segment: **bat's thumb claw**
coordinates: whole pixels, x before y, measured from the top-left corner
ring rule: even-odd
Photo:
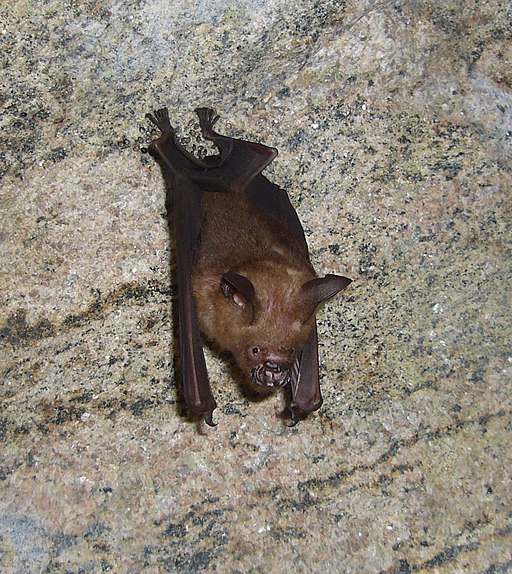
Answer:
[[[290,428],[296,426],[300,419],[299,411],[297,407],[293,406],[289,406],[288,409],[290,413],[291,422],[287,426]]]
[[[205,421],[208,426],[213,427],[217,426],[218,423],[213,422],[213,410],[215,409],[212,409],[212,410],[206,413],[204,417],[204,419]]]

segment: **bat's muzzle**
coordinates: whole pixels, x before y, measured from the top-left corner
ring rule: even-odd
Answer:
[[[279,363],[268,361],[266,361],[251,371],[251,375],[253,382],[268,389],[283,387],[289,382],[291,365],[288,363]]]

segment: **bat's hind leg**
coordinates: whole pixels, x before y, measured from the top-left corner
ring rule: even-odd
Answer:
[[[221,161],[226,160],[232,152],[234,143],[233,139],[222,135],[214,131],[214,126],[220,118],[212,108],[196,108],[195,111],[198,117],[201,131],[203,136],[206,140],[211,141],[217,146],[220,152]]]
[[[156,125],[162,133],[161,137],[153,141],[150,147],[151,151],[155,152],[173,173],[177,173],[178,171],[204,169],[208,167],[205,163],[196,157],[180,144],[175,131],[170,122],[169,114],[167,108],[162,108],[150,113],[146,113],[146,118]]]
[[[241,189],[247,186],[251,180],[265,168],[277,156],[277,150],[261,144],[233,138],[222,135],[213,130],[220,116],[211,108],[197,108],[195,111],[199,119],[200,127],[204,138],[214,143],[220,149],[220,163],[214,166],[221,168],[223,172],[218,171],[218,177],[222,179],[226,188]]]
[[[196,108],[195,111],[199,119],[200,127],[204,138],[208,140],[213,141],[222,136],[214,131],[214,126],[220,118],[213,109],[209,108]]]

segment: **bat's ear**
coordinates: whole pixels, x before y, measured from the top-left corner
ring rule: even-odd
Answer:
[[[231,303],[244,312],[250,324],[254,319],[256,293],[254,287],[251,281],[247,278],[233,271],[229,271],[223,275],[221,281],[221,289],[224,295]]]
[[[312,279],[302,285],[301,291],[305,306],[304,323],[308,320],[315,311],[316,307],[322,302],[332,297],[347,287],[353,281],[346,277],[329,274],[324,277]]]

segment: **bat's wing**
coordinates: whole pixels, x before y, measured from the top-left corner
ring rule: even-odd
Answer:
[[[166,110],[161,110],[148,117],[162,130],[162,135],[151,144],[150,151],[158,160],[169,184],[173,209],[175,229],[179,309],[179,328],[184,396],[188,412],[194,415],[204,416],[206,422],[212,426],[212,414],[216,406],[209,384],[191,281],[193,260],[202,222],[201,203],[202,190],[192,180],[188,174],[189,170],[197,169],[199,160],[187,152],[177,143]]]
[[[316,320],[314,320],[313,327],[300,355],[297,359],[293,370],[290,383],[292,392],[292,401],[289,407],[293,426],[299,421],[300,413],[308,413],[319,409],[323,401],[320,390],[319,377],[318,342]]]

